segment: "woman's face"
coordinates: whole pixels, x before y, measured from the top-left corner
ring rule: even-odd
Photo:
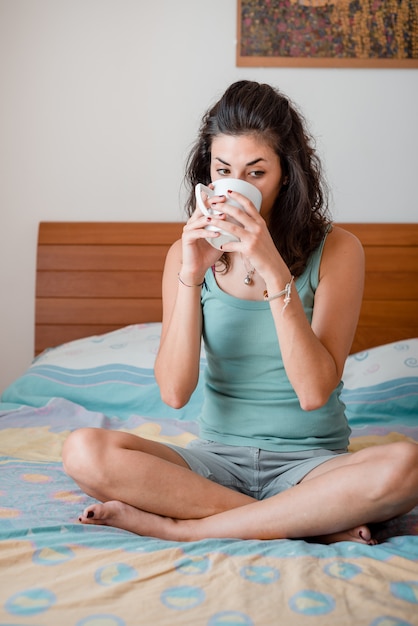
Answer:
[[[241,179],[251,183],[259,189],[262,194],[262,204],[260,213],[266,220],[278,195],[282,182],[282,170],[279,158],[272,148],[261,138],[255,134],[237,135],[228,135],[220,134],[213,139],[211,147],[211,177],[213,181],[225,177]]]

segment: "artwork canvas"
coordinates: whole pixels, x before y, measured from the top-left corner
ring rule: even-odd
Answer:
[[[238,0],[238,23],[237,66],[385,67],[418,68],[418,0]]]

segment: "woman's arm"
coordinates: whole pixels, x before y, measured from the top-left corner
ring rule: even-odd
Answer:
[[[184,227],[182,239],[173,244],[168,253],[165,264],[162,284],[163,304],[162,334],[158,353],[155,364],[155,375],[163,401],[174,408],[180,408],[187,403],[198,382],[202,330],[201,287],[207,269],[216,262],[222,253],[207,242],[206,237],[216,237],[217,233],[210,233],[203,229],[208,220],[198,211],[192,216]]]
[[[270,302],[286,371],[303,409],[312,410],[321,407],[328,399],[330,394],[340,381],[345,362],[353,340],[359,316],[363,293],[364,281],[364,254],[360,242],[352,234],[335,226],[328,236],[324,248],[320,269],[320,280],[315,296],[312,324],[310,326],[294,286],[289,305],[284,309],[283,297]],[[269,294],[283,289],[283,285],[278,283],[277,278],[272,278],[268,286]]]
[[[167,255],[163,278],[163,317],[161,341],[155,364],[155,375],[163,401],[174,408],[180,408],[186,404],[195,388],[198,380],[201,339],[202,318],[200,298],[201,287],[186,287],[177,279],[182,268],[181,257],[181,242],[177,241],[170,249]],[[185,283],[187,278],[185,273],[182,279]],[[195,284],[190,278],[190,285]]]

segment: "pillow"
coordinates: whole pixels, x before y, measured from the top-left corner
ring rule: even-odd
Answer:
[[[376,421],[381,421],[385,424],[409,424],[416,427],[418,420],[418,338],[413,338],[408,340],[400,341],[384,345],[351,355],[347,359],[343,375],[344,386],[341,397],[346,406],[346,414],[351,425],[362,425]]]
[[[154,363],[160,341],[161,323],[149,323],[128,326],[106,334],[79,339],[45,351],[35,359],[27,371],[4,391],[1,398],[1,402],[38,407],[43,406],[53,397],[65,398],[90,410],[126,419],[133,414],[144,416],[185,420],[194,420],[200,412],[201,400],[201,386],[197,388],[187,406],[180,410],[172,409],[162,402],[153,371]],[[203,369],[205,361],[203,356],[200,364]]]
[[[36,358],[30,368],[4,391],[0,401],[15,405],[44,406],[51,398],[60,397],[81,405],[90,410],[125,419],[134,414],[157,418],[173,418],[181,420],[195,420],[199,413],[202,401],[202,383],[201,381],[188,404],[180,410],[172,409],[162,402],[153,372],[154,363],[160,340],[161,323],[148,323],[128,326],[106,334],[76,340],[48,350]],[[361,427],[374,422],[416,425],[418,420],[418,337],[381,346],[349,356],[343,374],[344,387],[340,397],[346,406],[346,413],[351,426]],[[205,367],[205,356],[202,348],[201,369]]]

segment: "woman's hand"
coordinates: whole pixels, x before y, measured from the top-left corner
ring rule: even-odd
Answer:
[[[222,203],[218,203],[212,207],[219,211],[223,211],[223,216],[213,216],[211,223],[214,227],[219,227],[238,238],[241,241],[228,243],[222,246],[222,252],[240,252],[256,270],[259,275],[268,284],[271,279],[279,273],[283,278],[285,284],[290,280],[290,273],[272,239],[265,220],[260,214],[251,201],[240,193],[231,191],[229,195],[245,209],[243,210],[230,204],[224,199]],[[234,222],[229,221],[228,217],[232,218]]]
[[[220,228],[224,225],[225,215],[220,215],[216,217],[208,217],[202,214],[201,210],[198,207],[183,228],[182,241],[182,266],[181,275],[183,280],[189,284],[198,284],[202,282],[207,269],[216,263],[223,253],[223,252],[208,243],[207,239],[215,239],[219,237],[219,233],[204,229],[211,224],[215,225]],[[211,206],[218,211],[224,211],[219,205],[223,205],[222,197],[214,197],[215,203],[212,199]]]

